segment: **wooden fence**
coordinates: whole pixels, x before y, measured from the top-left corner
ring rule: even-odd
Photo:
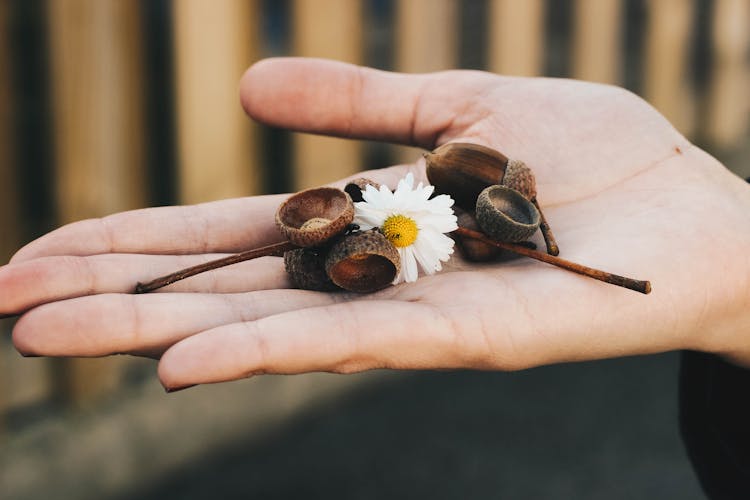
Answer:
[[[288,135],[249,124],[238,103],[237,82],[246,67],[261,56],[285,54],[324,57],[409,72],[421,72],[469,66],[507,74],[566,76],[629,86],[650,101],[691,138],[726,151],[746,144],[750,106],[748,51],[750,44],[750,0],[572,0],[567,2],[536,0],[284,0],[176,0],[172,1],[72,0],[21,2],[1,1],[0,13],[0,257],[6,260],[21,243],[59,224],[165,201],[186,203],[253,194],[270,189],[297,189],[330,181],[377,162],[413,160],[414,151],[401,148],[386,149],[366,143],[306,135]],[[120,359],[86,360],[23,360],[14,354],[5,334],[0,361],[0,414],[52,399],[75,405],[93,401],[104,391],[116,391],[132,361]],[[23,83],[32,81],[38,93],[30,95]],[[31,160],[49,158],[47,169]],[[39,175],[54,186],[43,190]],[[6,333],[12,324],[1,323]]]

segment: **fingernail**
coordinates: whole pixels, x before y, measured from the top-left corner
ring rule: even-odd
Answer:
[[[165,387],[165,392],[169,394],[177,392],[193,387],[194,387],[198,384],[188,384],[190,385],[171,387]]]

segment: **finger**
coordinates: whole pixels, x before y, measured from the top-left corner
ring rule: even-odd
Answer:
[[[242,378],[259,373],[298,373],[314,371],[332,371],[346,373],[374,368],[423,368],[467,366],[465,349],[458,349],[450,325],[433,307],[416,303],[376,300],[365,300],[287,312],[258,320],[226,325],[203,332],[172,346],[163,356],[159,368],[159,376],[165,387],[174,389],[200,383],[211,383]]]
[[[47,257],[0,267],[0,314],[17,314],[44,303],[71,298],[102,293],[133,293],[137,282],[144,282],[168,273],[224,256],[215,254],[187,256],[162,256],[119,254],[105,254],[85,257],[71,256]],[[159,290],[170,292],[199,292],[232,293],[291,287],[282,259],[278,257],[262,257],[194,276]]]
[[[641,295],[560,271],[532,267],[505,270],[491,276],[481,272],[469,273],[471,280],[455,281],[452,273],[421,278],[423,282],[394,288],[392,297],[404,300],[363,300],[288,312],[254,321],[227,325],[203,332],[174,345],[162,357],[158,372],[163,384],[172,389],[195,384],[227,381],[262,373],[298,373],[316,371],[353,372],[376,368],[415,369],[471,368],[513,370],[557,362],[591,359],[627,353],[644,353],[644,345],[654,352],[664,351],[666,343],[655,341],[647,343],[637,329],[643,325],[643,315],[635,314],[647,306]]]
[[[187,254],[192,253],[231,253],[280,241],[280,237],[274,226],[273,215],[278,205],[286,197],[277,195],[225,200],[189,206],[161,207],[128,211],[97,219],[91,219],[72,223],[56,230],[30,243],[16,253],[11,262],[18,262],[51,255],[88,255],[111,253]]]
[[[17,322],[13,332],[13,341],[19,351],[26,355],[61,356],[102,356],[117,353],[127,353],[158,356],[170,345],[198,332],[225,324],[253,320],[295,309],[330,304],[342,299],[336,295],[299,290],[272,290],[237,294],[172,294],[140,295],[106,294],[79,298],[43,305],[27,313]]]
[[[160,207],[123,212],[99,219],[92,219],[76,222],[60,228],[30,243],[17,252],[12,259],[12,263],[24,262],[36,258],[57,255],[95,255],[109,253],[180,254],[233,253],[281,241],[282,237],[275,225],[274,214],[287,195],[271,195],[225,200],[189,206]],[[404,167],[397,167],[364,172],[352,177],[366,176],[377,182],[395,186]],[[342,188],[344,180],[336,184]]]
[[[492,82],[497,85],[500,78],[488,75],[451,72],[422,75],[407,75],[386,72],[333,61],[297,58],[277,58],[262,61],[251,67],[242,78],[240,89],[242,104],[248,114],[255,119],[271,125],[316,133],[399,142],[432,149],[441,135],[448,134],[469,97],[475,95]]]

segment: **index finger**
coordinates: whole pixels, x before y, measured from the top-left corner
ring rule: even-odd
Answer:
[[[259,62],[248,69],[241,81],[240,91],[243,107],[252,118],[270,125],[313,133],[396,142],[431,149],[439,142],[443,142],[456,124],[456,117],[466,110],[468,101],[492,85],[496,85],[500,77],[483,73],[458,71],[426,74],[398,74],[335,61],[307,58],[271,58]]]
[[[65,255],[87,256],[108,253],[178,254],[211,253],[231,253],[280,241],[281,237],[275,228],[273,215],[284,195],[272,195],[219,201],[187,206],[161,207],[128,211],[101,218],[78,221],[59,228],[31,242],[16,253],[10,262],[15,263],[46,256]]]
[[[230,199],[187,206],[160,207],[127,211],[96,219],[90,219],[69,224],[51,232],[33,241],[18,251],[11,260],[12,264],[43,257],[58,256],[88,256],[112,253],[119,254],[181,255],[189,254],[234,253],[260,247],[281,241],[283,237],[276,227],[274,214],[287,195],[268,195],[249,198]],[[358,173],[333,184],[341,189],[350,180],[364,175],[376,182],[393,187],[404,174],[406,168],[398,166]]]

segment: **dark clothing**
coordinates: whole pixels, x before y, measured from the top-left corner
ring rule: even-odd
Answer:
[[[750,499],[750,371],[728,363],[715,355],[685,351],[682,356],[680,376],[680,424],[682,436],[687,448],[688,454],[704,490],[710,499]]]
[[[693,352],[683,352],[680,379],[680,423],[682,435],[691,461],[706,494],[712,499],[750,499],[750,371],[725,362],[715,355]]]

